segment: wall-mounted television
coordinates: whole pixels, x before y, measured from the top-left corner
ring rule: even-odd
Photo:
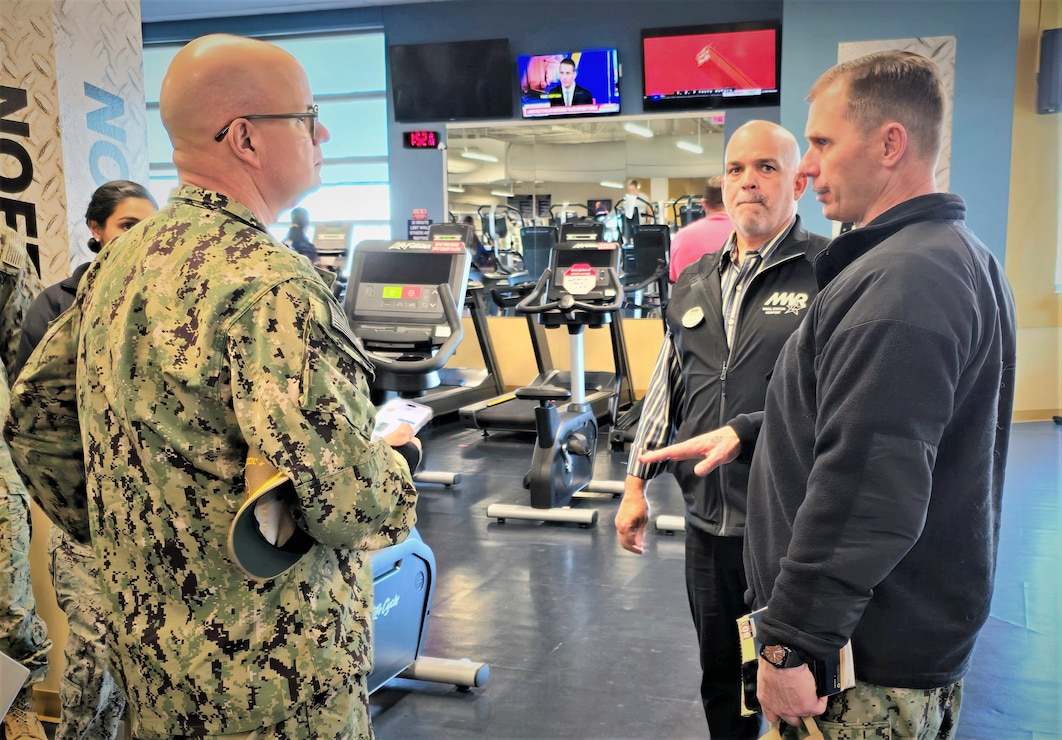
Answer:
[[[512,118],[512,64],[508,38],[451,42],[394,45],[387,47],[395,122],[404,123],[431,121],[506,118]]]
[[[551,54],[518,56],[517,62],[523,118],[541,118],[559,116],[615,114],[620,112],[619,70],[616,49],[573,50]]]
[[[643,79],[643,108],[647,111],[725,108],[744,106],[771,106],[780,104],[781,46],[781,23],[771,20],[670,28],[642,29]]]
[[[588,212],[591,218],[594,218],[609,215],[612,209],[612,200],[605,198],[599,198],[595,199],[588,199],[587,204]]]

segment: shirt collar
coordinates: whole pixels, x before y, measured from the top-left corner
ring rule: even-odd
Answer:
[[[778,246],[788,235],[796,221],[795,216],[770,238],[757,251],[760,255],[761,261],[765,263],[773,254]],[[720,270],[724,269],[731,264],[735,264],[738,250],[735,229],[723,249],[723,257],[720,263]]]
[[[170,203],[180,202],[212,210],[223,212],[235,219],[247,224],[260,231],[268,233],[266,226],[256,217],[252,211],[235,200],[221,193],[188,185],[180,185],[171,194]]]

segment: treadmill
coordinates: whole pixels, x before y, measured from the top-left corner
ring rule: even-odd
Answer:
[[[634,403],[633,387],[621,316],[618,312],[609,324],[615,371],[588,371],[584,373],[585,402],[590,404],[600,425],[608,426],[618,418],[620,409]],[[466,427],[480,430],[485,435],[491,430],[534,433],[536,401],[516,398],[515,393],[505,393],[458,409],[459,417]],[[617,244],[587,240],[562,242],[564,249],[559,251],[565,269],[578,269],[578,265],[617,270],[621,254]],[[553,368],[543,328],[528,314],[529,331],[539,373],[526,387],[556,386],[570,387],[571,372]],[[497,288],[494,292],[496,302],[502,299]],[[508,299],[515,304],[522,296]],[[535,286],[527,285],[528,291]]]
[[[396,396],[413,399],[432,408],[434,416],[450,415],[463,406],[501,393],[504,388],[486,327],[481,288],[470,289],[468,283],[471,256],[461,239],[438,239],[431,241],[393,241],[371,240],[360,242],[354,252],[344,307],[352,330],[375,360],[375,376],[371,382],[374,403],[378,406]],[[469,308],[486,367],[473,369],[444,367],[428,370],[430,360],[436,356],[454,333],[446,315],[441,284],[446,286],[457,305]]]

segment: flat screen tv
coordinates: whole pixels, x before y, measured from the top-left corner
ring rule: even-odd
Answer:
[[[781,23],[775,20],[671,28],[642,29],[643,75],[643,108],[647,111],[702,109],[780,105],[781,45]]]
[[[565,51],[552,54],[519,56],[517,62],[521,99],[522,118],[545,118],[559,116],[576,116],[616,114],[620,112],[619,70],[616,49],[590,49]]]
[[[512,118],[512,65],[508,38],[451,42],[394,45],[387,47],[395,121],[401,123],[500,118]]]
[[[598,198],[588,200],[587,203],[588,212],[591,218],[594,218],[609,215],[612,209],[612,199]]]

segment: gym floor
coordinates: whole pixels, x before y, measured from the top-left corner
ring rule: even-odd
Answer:
[[[456,487],[421,486],[418,529],[437,559],[435,598],[424,655],[483,661],[491,666],[488,684],[472,691],[398,678],[372,695],[373,719],[378,740],[421,738],[578,738],[590,739],[706,738],[708,734],[697,691],[699,668],[684,586],[682,534],[650,536],[646,555],[638,557],[619,548],[612,522],[618,503],[611,499],[581,502],[600,511],[595,527],[510,520],[503,525],[485,517],[489,503],[527,503],[521,481],[531,458],[531,437],[497,432],[485,438],[454,420],[438,419],[422,433],[426,449],[425,470],[460,472],[462,479]],[[981,635],[967,680],[958,738],[965,740],[1043,740],[1062,737],[1062,705],[1059,565],[1062,561],[1062,427],[1047,422],[1015,424],[1007,475],[996,588],[990,618]],[[681,496],[671,476],[653,482],[649,495],[656,514],[682,514]],[[595,477],[622,480],[626,455],[609,451],[603,437]]]

